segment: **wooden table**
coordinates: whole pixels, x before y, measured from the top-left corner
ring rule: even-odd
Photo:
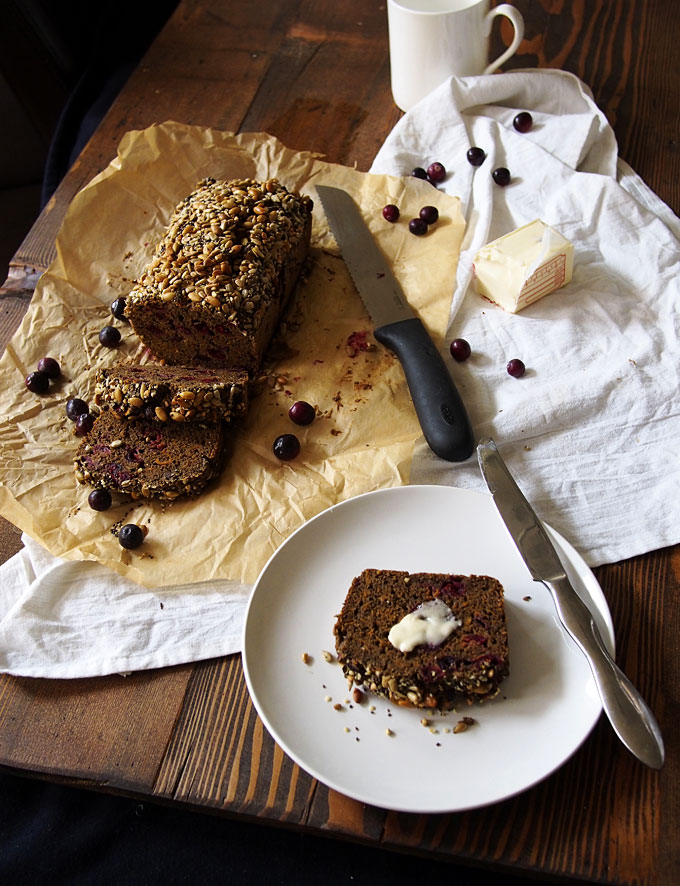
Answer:
[[[250,704],[238,656],[129,676],[65,681],[0,677],[0,766],[104,790],[160,799],[412,852],[536,876],[575,877],[602,883],[669,884],[677,882],[680,785],[678,737],[680,549],[673,547],[595,570],[614,617],[619,661],[657,713],[667,744],[667,762],[661,774],[642,767],[617,741],[603,720],[575,756],[552,777],[516,798],[479,811],[435,816],[397,814],[363,806],[325,788],[295,766],[272,741]],[[329,160],[367,170],[379,146],[400,116],[390,97],[385,3],[356,0],[260,0],[254,16],[252,4],[225,0],[184,0],[164,28],[16,254],[2,297],[0,323],[4,346],[26,309],[37,274],[52,260],[56,233],[72,196],[109,163],[124,132],[169,119],[234,131],[267,131],[292,148],[324,153]],[[551,66],[570,70],[587,82],[616,130],[621,155],[676,212],[680,211],[679,94],[677,47],[680,43],[680,21],[673,0],[515,0],[528,24],[521,50],[508,67]],[[21,546],[17,531],[4,522],[0,529],[0,550],[4,560]],[[509,35],[503,30],[494,37],[493,56]]]

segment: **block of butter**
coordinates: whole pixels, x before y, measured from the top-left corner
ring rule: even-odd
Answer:
[[[571,281],[573,268],[573,245],[557,231],[540,220],[535,220],[487,244],[478,251],[474,260],[474,283],[476,291],[510,312],[515,313]]]

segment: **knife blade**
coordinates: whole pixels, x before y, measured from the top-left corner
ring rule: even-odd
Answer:
[[[493,440],[485,438],[478,443],[477,451],[480,468],[498,510],[534,581],[541,582],[551,593],[560,622],[587,659],[606,715],[620,740],[641,761],[652,768],[659,769],[663,765],[665,753],[662,736],[654,716],[638,691],[617,665],[607,650],[591,612],[573,587],[549,536],[504,463]]]
[[[444,361],[421,321],[413,312],[386,259],[380,251],[355,202],[347,192],[333,187],[318,185],[317,192],[331,229],[355,285],[375,325],[373,337],[396,353],[402,366],[417,415],[427,443],[438,456],[449,461],[464,461],[473,454],[474,442],[471,427],[464,405]]]

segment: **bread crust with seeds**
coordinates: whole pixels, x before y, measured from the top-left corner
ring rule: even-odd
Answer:
[[[198,369],[187,367],[174,367],[155,364],[119,364],[97,369],[94,402],[102,409],[109,409],[121,418],[134,419],[143,417],[152,421],[199,421],[208,422],[226,420],[246,414],[248,400],[248,373],[243,371]]]
[[[260,364],[306,259],[310,240],[312,200],[288,190],[274,178],[262,183],[251,179],[220,181],[211,178],[201,181],[196,190],[179,203],[153,258],[126,299],[125,315],[140,338],[157,358],[169,364],[255,370]]]

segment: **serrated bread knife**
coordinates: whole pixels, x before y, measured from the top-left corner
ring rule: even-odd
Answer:
[[[396,353],[403,368],[419,422],[428,445],[441,458],[450,461],[462,461],[472,456],[474,444],[470,423],[462,401],[444,361],[419,318],[415,316],[385,258],[376,244],[356,204],[349,194],[339,188],[317,185],[317,191],[331,230],[357,289],[375,325],[373,337]]]
[[[551,593],[560,621],[587,659],[605,712],[620,740],[642,763],[659,770],[664,763],[664,745],[657,722],[638,691],[615,663],[605,646],[592,614],[572,586],[555,549],[544,528],[505,465],[493,440],[485,439],[479,442],[477,449],[480,468],[498,510],[534,581],[543,583]]]

